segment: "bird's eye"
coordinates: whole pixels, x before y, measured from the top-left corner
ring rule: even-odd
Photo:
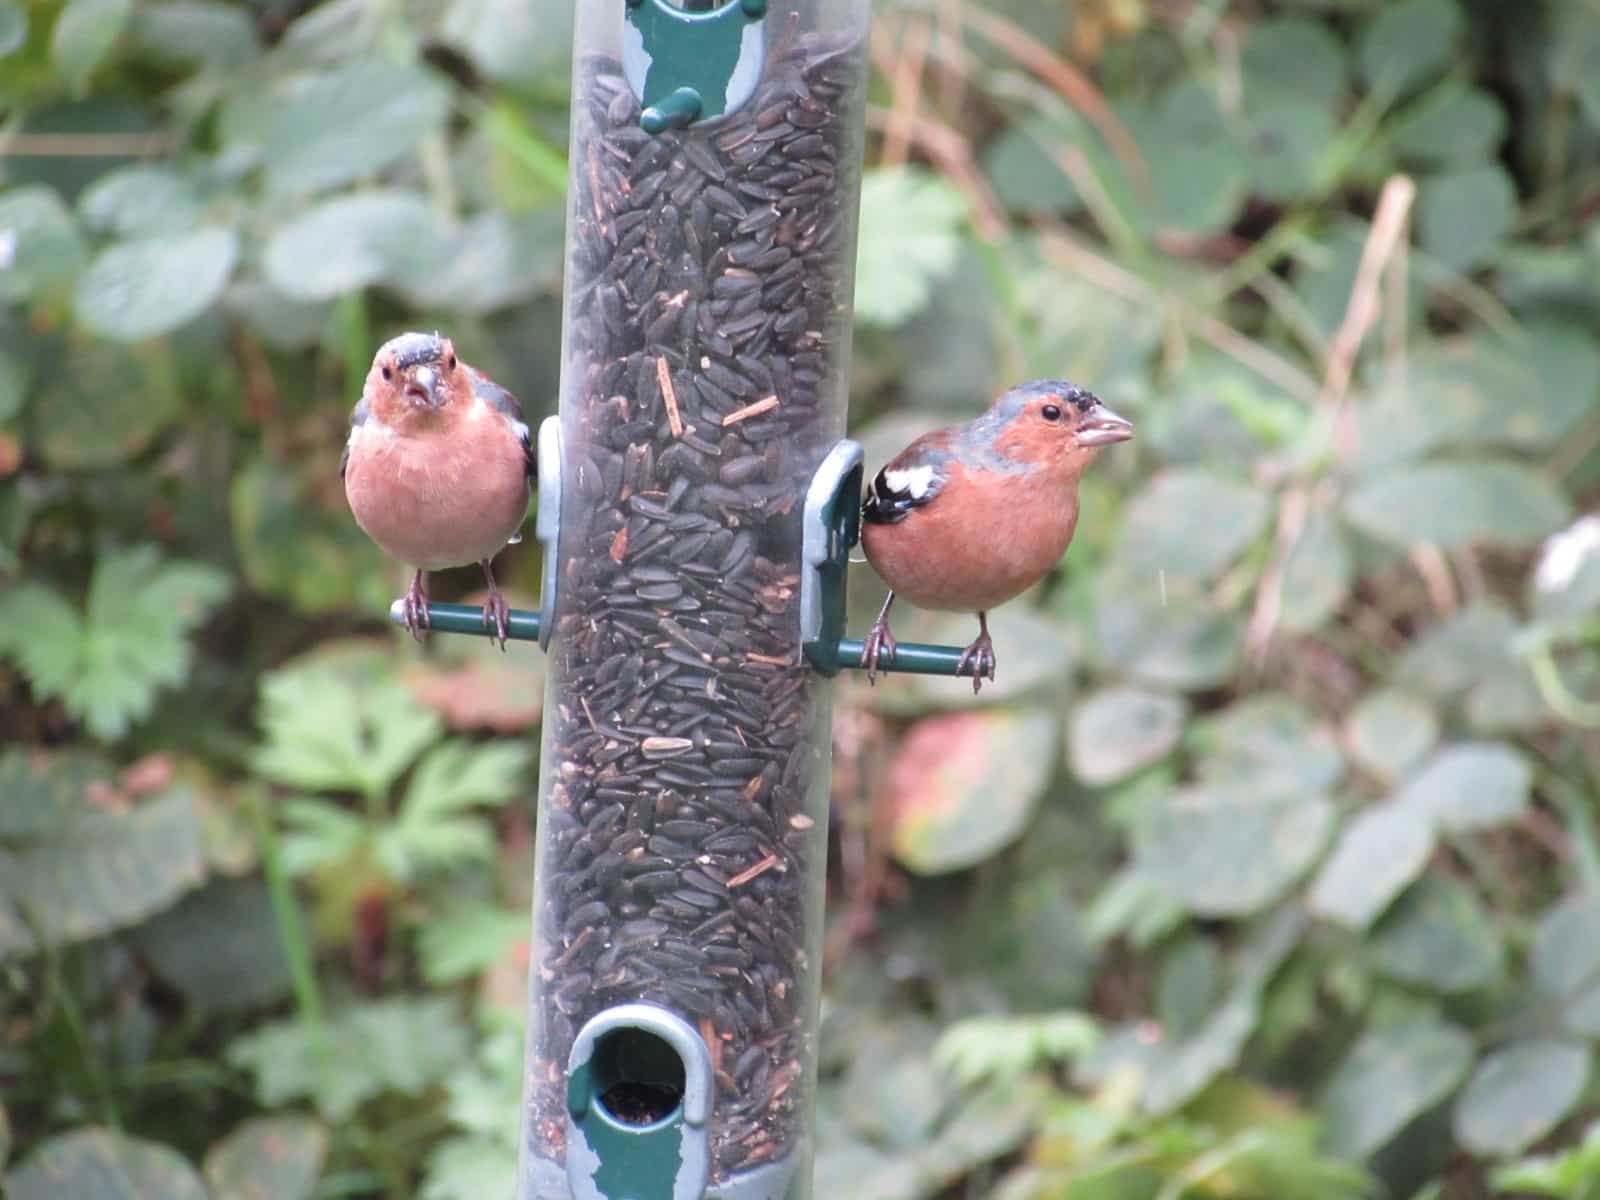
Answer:
[[[383,379],[387,381],[392,379],[393,375],[393,370],[388,366],[386,365],[382,367],[381,372]]]
[[[457,364],[456,358],[453,353],[448,357],[447,368],[450,370],[454,370]]]
[[[1045,420],[1054,422],[1059,420],[1062,414],[1061,408],[1054,404],[1044,405],[1040,411],[1042,416]]]

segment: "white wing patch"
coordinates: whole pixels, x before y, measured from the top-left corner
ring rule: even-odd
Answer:
[[[914,500],[922,500],[934,484],[935,472],[933,466],[924,464],[916,467],[886,470],[883,476],[886,484],[893,493],[906,493]]]

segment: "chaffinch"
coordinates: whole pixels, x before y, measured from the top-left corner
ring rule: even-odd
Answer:
[[[995,659],[985,613],[1036,584],[1062,557],[1072,538],[1078,516],[1077,481],[1102,446],[1131,438],[1133,426],[1086,390],[1060,380],[1040,380],[1010,389],[973,421],[925,434],[888,463],[870,483],[863,505],[862,544],[867,558],[891,589],[866,639],[863,660],[872,681],[880,661],[891,662],[896,648],[887,620],[897,594],[928,609],[976,612],[981,634],[961,655],[956,673],[971,670],[975,694],[984,678],[994,679]]]
[[[490,559],[517,536],[528,507],[535,464],[529,431],[515,396],[457,358],[452,342],[438,334],[406,333],[386,342],[377,353],[351,417],[351,431],[341,466],[346,495],[358,525],[388,554],[417,569],[404,599],[404,624],[419,641],[427,620],[426,572],[478,562],[489,586],[483,618],[505,648],[509,608],[494,579]]]

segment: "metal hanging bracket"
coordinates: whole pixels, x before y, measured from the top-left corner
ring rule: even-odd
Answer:
[[[826,455],[812,477],[806,496],[803,518],[801,579],[800,583],[801,651],[805,661],[821,674],[832,677],[842,669],[863,669],[863,640],[845,637],[849,552],[860,540],[863,452],[859,442],[842,438]],[[893,656],[880,658],[878,671],[956,676],[963,649],[956,647],[900,642]]]
[[[727,0],[719,5],[707,0],[682,0],[682,8],[670,0],[623,0],[627,7],[622,56],[624,74],[642,104],[640,126],[653,135],[735,111],[752,97],[762,74],[764,51],[761,22],[766,14],[767,0]]]
[[[559,416],[548,416],[539,426],[536,443],[537,509],[535,535],[544,550],[539,612],[511,609],[507,622],[507,639],[535,641],[547,649],[553,629],[557,592],[562,470],[561,430]],[[434,632],[489,636],[494,632],[485,621],[481,608],[469,604],[428,604],[428,628]],[[398,598],[390,607],[390,618],[396,625],[404,625],[404,601]]]

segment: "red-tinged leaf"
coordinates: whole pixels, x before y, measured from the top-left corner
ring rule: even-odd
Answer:
[[[55,1137],[39,1146],[20,1166],[0,1179],[0,1192],[14,1200],[155,1200],[207,1200],[207,1192],[195,1170],[172,1148],[98,1128],[83,1128]]]
[[[890,782],[894,816],[893,845],[896,858],[912,872],[931,875],[968,868],[996,853],[1022,833],[1051,776],[1058,720],[1042,708],[959,713],[930,718],[915,725],[902,742],[892,769]]]
[[[329,1148],[329,1132],[319,1123],[308,1118],[286,1117],[248,1120],[209,1150],[203,1166],[215,1200],[304,1200],[313,1193]]]

